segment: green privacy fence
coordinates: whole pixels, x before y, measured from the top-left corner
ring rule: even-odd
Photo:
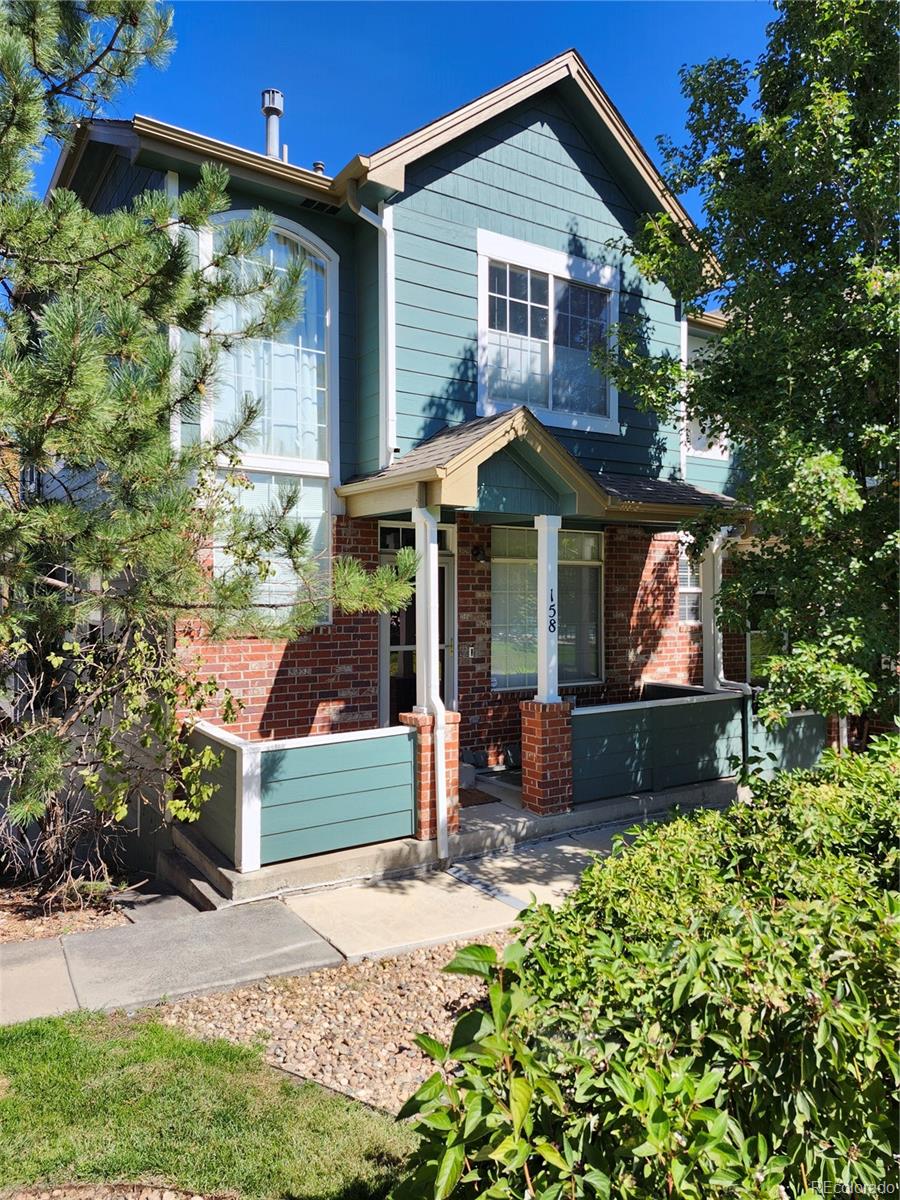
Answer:
[[[735,774],[735,761],[741,761],[744,741],[744,721],[749,719],[749,752],[763,757],[766,774],[778,768],[811,767],[817,762],[825,743],[825,718],[806,713],[792,714],[783,730],[766,730],[747,709],[743,695],[735,691],[710,694],[694,694],[574,710],[572,722],[574,802],[579,803],[642,791],[653,791],[723,778]]]
[[[220,765],[207,776],[218,788],[202,812],[198,825],[200,833],[242,871],[256,870],[262,865],[414,834],[415,731],[405,726],[283,740],[266,743],[248,741],[201,721],[189,735],[196,746],[210,745],[220,757]]]

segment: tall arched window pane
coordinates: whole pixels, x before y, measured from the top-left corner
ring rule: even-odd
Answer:
[[[328,381],[326,355],[326,264],[289,235],[275,229],[251,261],[240,264],[249,272],[257,261],[283,272],[292,260],[300,259],[304,266],[301,313],[297,319],[280,330],[275,338],[241,342],[222,358],[215,394],[214,410],[217,429],[229,426],[244,406],[252,402],[259,412],[245,452],[286,458],[323,461],[327,458]],[[233,302],[219,316],[219,328],[241,329],[251,314],[247,303]]]

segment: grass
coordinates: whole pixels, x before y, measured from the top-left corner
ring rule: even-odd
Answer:
[[[156,1183],[203,1193],[230,1191],[261,1200],[376,1200],[386,1195],[416,1142],[411,1132],[391,1118],[311,1084],[297,1085],[264,1065],[260,1052],[219,1041],[199,1042],[151,1018],[81,1014],[72,1017],[38,1020],[0,1030],[0,1186],[83,1181]]]

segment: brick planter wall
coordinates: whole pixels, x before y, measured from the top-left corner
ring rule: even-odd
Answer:
[[[433,733],[434,719],[429,713],[406,713],[399,716],[400,723],[416,729],[416,839],[429,840],[437,837],[437,821],[434,779],[434,738]],[[448,711],[446,715],[445,738],[446,778],[448,814],[448,830],[452,833],[457,831],[459,826],[459,805],[458,796],[459,774],[459,736],[460,718],[458,713]]]
[[[528,811],[541,815],[566,811],[571,807],[573,794],[572,773],[571,720],[572,705],[566,702],[549,704],[531,700],[521,702],[522,750],[522,803]]]

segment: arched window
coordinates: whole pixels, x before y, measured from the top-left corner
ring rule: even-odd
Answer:
[[[338,256],[328,245],[294,223],[277,217],[265,243],[240,267],[250,273],[258,262],[282,271],[297,258],[303,264],[301,312],[273,337],[240,341],[221,358],[214,391],[196,423],[182,422],[181,439],[212,438],[219,429],[229,427],[249,402],[259,411],[251,434],[245,441],[241,455],[243,471],[250,486],[239,493],[239,502],[249,508],[263,507],[284,486],[300,490],[297,515],[309,526],[314,550],[327,577],[330,570],[332,485],[339,480],[337,294]],[[287,599],[294,583],[288,562],[273,561],[269,580],[260,589],[260,600],[274,603]],[[229,301],[215,314],[216,325],[225,330],[243,328],[252,314],[249,302]],[[212,228],[201,232],[196,242],[199,264],[210,263],[222,223],[249,215],[243,212],[226,212]],[[228,569],[223,557],[219,558],[219,569]]]
[[[240,342],[223,358],[214,400],[215,422],[227,427],[248,402],[260,410],[248,454],[324,463],[328,461],[330,367],[328,351],[328,264],[324,257],[284,228],[277,225],[250,262],[240,264],[250,275],[255,262],[282,271],[298,259],[303,266],[302,307],[299,317],[281,329],[273,338]],[[230,302],[220,316],[224,328],[241,328],[251,314],[241,302]]]

